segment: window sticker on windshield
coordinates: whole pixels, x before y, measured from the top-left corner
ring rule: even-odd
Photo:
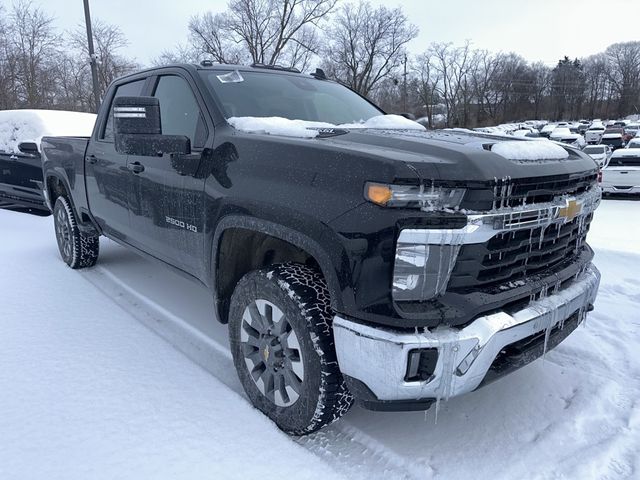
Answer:
[[[238,70],[234,70],[234,71],[221,75],[217,75],[218,80],[222,83],[239,83],[244,81],[244,78],[243,78]]]

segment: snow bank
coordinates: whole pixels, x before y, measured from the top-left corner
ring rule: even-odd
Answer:
[[[94,114],[64,111],[44,110],[26,110],[10,110],[0,111],[0,151],[11,152],[18,152],[18,144],[25,141],[32,141],[40,145],[40,141],[43,136],[91,136],[96,117]]]
[[[561,160],[569,157],[567,150],[560,146],[552,142],[545,140],[539,141],[507,141],[496,143],[492,146],[491,151],[506,158],[513,160],[531,161],[548,160]]]
[[[337,125],[324,122],[316,122],[301,120],[293,120],[281,117],[232,117],[227,120],[233,127],[244,132],[287,136],[303,138],[315,138],[319,133],[318,129],[337,128],[350,130],[359,129],[409,130],[415,130],[426,131],[425,127],[414,121],[398,115],[380,115],[363,122]]]

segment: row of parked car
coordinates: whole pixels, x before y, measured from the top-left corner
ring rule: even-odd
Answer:
[[[479,128],[475,130],[487,133],[539,139],[546,139],[570,145],[581,150],[593,158],[602,170],[601,184],[604,194],[623,193],[640,193],[640,120],[607,120],[596,119],[591,121],[587,120],[582,120],[575,122],[556,122],[552,123],[537,120]]]

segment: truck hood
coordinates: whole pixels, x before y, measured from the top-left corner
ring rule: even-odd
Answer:
[[[596,165],[592,159],[578,150],[565,145],[556,147],[566,150],[566,158],[549,158],[544,155],[537,155],[539,148],[536,143],[549,140],[532,140],[483,134],[464,130],[422,131],[360,129],[349,131],[340,135],[324,137],[317,137],[314,141],[336,148],[342,151],[360,155],[365,154],[373,158],[403,162],[423,180],[478,181],[488,181],[508,177],[514,179],[521,178],[576,174],[596,170]],[[492,151],[496,144],[520,142],[517,149],[519,153],[511,158]],[[495,148],[499,151],[508,152],[513,149]]]

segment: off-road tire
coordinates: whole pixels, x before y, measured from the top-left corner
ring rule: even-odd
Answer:
[[[59,196],[56,200],[53,211],[54,223],[57,241],[60,254],[64,262],[73,269],[79,269],[93,266],[97,261],[99,253],[99,236],[87,234],[79,229],[75,214],[67,198],[63,196]]]
[[[274,421],[281,430],[293,435],[307,435],[337,420],[348,411],[353,402],[353,396],[349,393],[338,366],[333,338],[332,325],[333,314],[328,290],[324,279],[318,271],[301,264],[286,263],[247,273],[238,283],[232,295],[229,318],[230,344],[235,366],[244,389],[253,405]],[[298,338],[301,356],[304,362],[304,377],[299,398],[290,406],[279,407],[260,391],[250,374],[241,345],[241,331],[245,309],[256,300],[267,300],[280,309]]]

